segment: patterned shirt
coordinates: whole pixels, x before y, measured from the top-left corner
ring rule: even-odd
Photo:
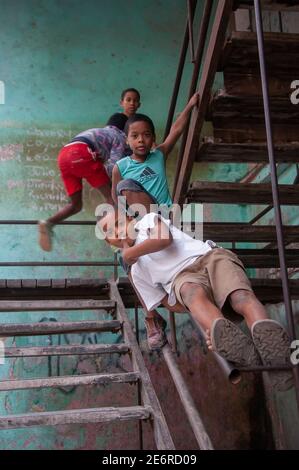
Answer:
[[[87,143],[93,151],[99,155],[99,159],[104,163],[107,163],[109,160],[109,164],[113,165],[121,158],[125,155],[126,143],[126,134],[114,126],[107,126],[103,128],[95,128],[87,130],[76,135],[72,142],[79,141]]]

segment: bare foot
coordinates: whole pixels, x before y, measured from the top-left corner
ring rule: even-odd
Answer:
[[[214,351],[213,350],[210,334],[210,330],[208,328],[206,331],[206,342],[207,346],[210,351]]]

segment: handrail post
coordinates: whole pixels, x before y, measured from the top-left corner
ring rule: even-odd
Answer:
[[[210,20],[211,13],[213,5],[213,0],[206,0],[205,4],[199,32],[198,41],[194,66],[189,90],[188,101],[196,91],[197,84],[205,46],[208,28]],[[174,192],[176,186],[180,171],[181,164],[187,139],[188,131],[190,120],[189,118],[182,136],[181,141],[177,163],[177,170],[175,175],[174,184]]]
[[[269,100],[267,75],[265,63],[263,29],[261,13],[260,0],[254,0],[255,17],[257,34],[258,49],[262,88],[265,121],[268,153],[270,168],[271,183],[272,189],[275,220],[281,274],[283,294],[286,311],[287,322],[292,341],[296,338],[296,334],[289,288],[288,275],[285,256],[284,241],[280,203],[278,188],[278,182],[274,152],[272,128]],[[299,411],[299,366],[293,368],[296,393],[297,406]]]
[[[178,95],[182,77],[188,47],[189,41],[189,18],[186,25],[185,30],[180,56],[175,82],[172,95],[170,107],[169,109],[167,121],[164,133],[164,137],[163,140],[165,140],[169,133],[172,123]],[[191,9],[191,14],[192,16],[190,21],[193,22],[196,6],[197,0],[195,0],[192,8]]]
[[[199,86],[199,103],[198,108],[193,110],[187,141],[181,167],[179,169],[180,172],[174,196],[174,203],[183,204],[185,195],[191,174],[193,164],[197,150],[200,133],[204,120],[210,97],[210,93],[216,72],[222,46],[224,42],[226,32],[233,6],[233,0],[224,0],[219,3],[216,11],[215,18],[205,58],[202,74]]]

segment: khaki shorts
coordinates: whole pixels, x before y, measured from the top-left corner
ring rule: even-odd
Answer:
[[[225,307],[223,313],[232,320],[240,319],[240,316],[235,313],[226,301],[229,295],[235,290],[242,289],[252,292],[252,288],[249,280],[246,274],[244,266],[240,259],[232,252],[223,248],[214,248],[206,254],[197,258],[197,260],[179,273],[173,281],[172,288],[175,294],[177,301],[187,308],[181,296],[180,292],[181,288],[184,283],[194,283],[200,285],[206,292],[211,301],[221,310]]]

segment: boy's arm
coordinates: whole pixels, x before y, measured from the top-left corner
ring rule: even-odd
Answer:
[[[117,185],[122,179],[120,172],[117,165],[115,164],[112,171],[112,198],[115,204],[117,205],[117,198],[116,189]]]
[[[183,132],[188,120],[188,118],[194,106],[198,104],[199,97],[199,93],[197,91],[191,98],[185,108],[181,113],[171,128],[169,134],[163,143],[158,146],[157,148],[162,151],[166,159],[173,148],[179,138]]]
[[[135,263],[139,257],[147,254],[157,252],[166,248],[172,243],[173,238],[168,226],[157,217],[157,220],[154,227],[151,231],[150,238],[139,244],[134,246],[130,247],[124,244],[124,249],[122,253],[123,258],[126,263],[130,265]]]

